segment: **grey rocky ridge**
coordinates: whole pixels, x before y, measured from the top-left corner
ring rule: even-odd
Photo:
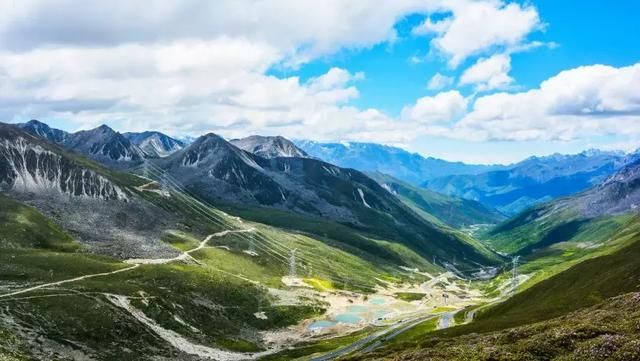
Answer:
[[[144,151],[147,156],[159,158],[165,157],[185,147],[186,143],[157,131],[147,131],[138,133],[132,132],[124,133],[122,135]]]
[[[477,307],[495,307],[519,289],[532,294],[525,303],[536,312],[530,320],[542,320],[562,314],[555,308],[549,311],[537,293],[545,282],[563,282],[572,265],[633,246],[640,226],[637,216],[640,200],[639,163],[634,154],[595,152],[531,160],[496,172],[511,172],[542,180],[583,174],[595,185],[580,193],[538,205],[510,218],[481,202],[435,192],[379,172],[366,173],[313,158],[285,138],[256,136],[230,141],[210,132],[186,144],[155,131],[121,134],[106,126],[74,133],[60,131],[33,120],[22,125],[0,124],[0,251],[0,270],[9,283],[0,285],[0,301],[12,305],[0,312],[0,333],[18,341],[20,348],[0,340],[0,354],[30,355],[37,359],[89,357],[101,360],[130,355],[136,359],[150,360],[167,355],[171,358],[244,360],[265,357],[293,358],[290,353],[313,354],[299,339],[319,345],[352,336],[331,328],[319,337],[313,326],[349,316],[363,320],[354,329],[362,338],[346,347],[341,343],[326,349],[330,357],[356,352],[355,357],[369,357],[372,349],[388,355],[384,339],[393,348],[432,326],[463,322],[454,313]],[[491,311],[475,326],[495,330],[494,322],[505,322]],[[72,316],[59,297],[72,297],[83,316]],[[506,254],[518,255],[524,263],[517,273],[511,269]],[[625,284],[605,292],[595,286],[593,291],[616,297],[629,287]],[[99,323],[106,342],[89,337]],[[378,315],[390,308],[396,316],[371,319],[367,312]],[[135,337],[126,339],[116,330],[126,330]],[[510,327],[526,325],[511,320]],[[366,325],[377,325],[374,333]],[[557,166],[571,164],[570,170]]]
[[[479,256],[474,249],[456,239],[455,235],[441,231],[439,227],[417,215],[399,200],[366,175],[356,170],[343,168],[308,157],[287,157],[265,158],[243,150],[213,133],[201,137],[185,148],[157,162],[158,166],[181,182],[192,192],[209,201],[226,203],[232,206],[244,205],[266,207],[313,217],[320,217],[378,234],[383,234],[408,245],[417,252],[424,254],[446,246],[451,254],[460,252],[459,257],[471,259]]]
[[[125,136],[105,125],[92,129],[69,133],[58,129],[52,128],[46,124],[37,120],[32,120],[26,123],[18,124],[24,130],[48,140],[65,148],[85,155],[106,165],[123,167],[138,162],[148,156],[141,148],[129,141]]]
[[[231,140],[230,143],[241,149],[265,158],[286,157],[308,157],[307,153],[298,147],[292,142],[281,136],[262,136],[255,135],[244,138]]]

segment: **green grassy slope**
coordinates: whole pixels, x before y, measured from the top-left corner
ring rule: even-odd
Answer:
[[[636,261],[640,255],[640,221],[635,223],[617,235],[620,246],[616,251],[580,262],[565,270],[538,282],[505,301],[480,312],[472,323],[439,331],[423,333],[421,337],[414,337],[404,342],[395,342],[377,355],[386,355],[408,349],[419,350],[419,354],[433,356],[435,360],[446,359],[458,359],[464,355],[468,357],[479,357],[491,347],[499,355],[514,346],[501,341],[497,335],[519,334],[511,328],[542,322],[558,317],[571,320],[573,316],[564,316],[572,312],[596,305],[610,298],[627,293],[640,291],[640,263]],[[608,324],[613,325],[619,322],[615,320],[616,314],[602,314],[602,319],[608,319]],[[525,333],[521,341],[529,345],[539,341],[531,340],[533,333]],[[484,349],[473,341],[480,339],[486,343],[487,349]],[[453,351],[457,347],[464,347],[466,353],[459,354]],[[501,331],[493,336],[473,336],[474,335]],[[448,352],[437,353],[442,347],[449,348]],[[563,322],[550,321],[557,326],[563,325]],[[464,346],[468,343],[476,348]],[[588,311],[578,311],[588,315]]]
[[[521,256],[522,263],[521,272],[533,276],[524,284],[525,288],[583,261],[592,258],[613,253],[633,241],[632,235],[640,229],[640,217],[632,212],[621,214],[586,217],[572,207],[565,206],[564,199],[556,201],[532,208],[478,236],[497,251]]]
[[[517,294],[509,300],[490,309],[479,316],[476,327],[483,328],[482,323],[496,327],[511,326],[558,316],[578,308],[592,305],[610,297],[640,289],[640,262],[636,262],[640,254],[640,230],[636,229],[632,233],[625,236],[633,243],[612,254],[590,259],[580,263]]]
[[[117,359],[128,360],[146,359],[159,354],[177,358],[176,351],[151,333],[130,315],[109,302],[106,294],[126,295],[135,307],[162,326],[202,345],[240,351],[255,351],[264,347],[256,332],[287,326],[322,313],[324,305],[311,299],[296,305],[281,305],[264,287],[283,288],[280,278],[290,272],[287,250],[296,249],[297,274],[313,285],[370,292],[382,280],[399,283],[410,276],[395,263],[326,237],[288,231],[247,221],[240,222],[212,208],[208,212],[189,210],[176,194],[163,204],[171,212],[184,212],[188,228],[194,228],[198,222],[209,223],[196,228],[217,233],[221,229],[256,229],[250,233],[232,233],[211,239],[206,248],[192,254],[199,264],[145,265],[127,272],[70,283],[61,286],[6,298],[1,295],[30,286],[91,274],[122,269],[129,266],[114,259],[87,254],[81,245],[34,209],[2,196],[0,202],[0,309],[5,305],[10,312],[2,313],[3,319],[19,322],[32,332],[52,342],[65,356],[77,350],[79,343],[99,360]],[[397,244],[375,239],[366,239],[370,244],[388,250],[409,265],[430,271],[438,270],[407,248]],[[31,346],[24,350],[8,336],[0,344],[0,355],[30,356],[39,359],[53,357],[49,349]],[[162,239],[177,249],[188,250],[196,246],[204,236],[169,229]],[[26,336],[18,332],[8,323],[0,322],[0,331],[24,341]],[[163,202],[150,193],[143,196],[153,202]],[[266,320],[254,317],[255,312],[265,312]],[[351,236],[364,237],[353,230]]]
[[[471,334],[455,338],[428,338],[409,344],[405,344],[406,347],[393,352],[385,351],[356,358],[374,359],[452,361],[483,360],[522,360],[605,361],[628,361],[640,359],[640,334],[637,329],[640,322],[640,293],[630,293],[614,298],[605,300],[597,305],[571,313],[561,317],[534,324],[486,334]]]
[[[265,224],[294,233],[302,233],[314,238],[323,240],[333,246],[344,250],[366,260],[373,262],[391,263],[397,266],[405,266],[436,270],[440,268],[431,264],[431,256],[434,255],[441,259],[451,260],[457,258],[462,263],[480,259],[487,265],[502,263],[501,257],[489,250],[486,246],[470,236],[446,227],[440,227],[436,234],[427,233],[418,235],[395,225],[389,225],[395,221],[388,219],[389,223],[378,222],[373,230],[370,226],[362,229],[334,222],[318,217],[298,214],[266,208],[254,207],[225,206],[219,205],[223,209],[232,214],[236,214],[246,219]],[[448,246],[444,248],[439,245],[449,242]],[[406,242],[399,242],[398,239],[404,239]]]
[[[455,335],[473,332],[483,332],[501,329],[539,321],[559,316],[582,307],[590,306],[600,302],[607,298],[612,297],[625,293],[640,290],[640,263],[636,261],[640,255],[640,222],[636,222],[618,235],[621,247],[612,253],[588,259],[537,283],[510,298],[506,301],[490,308],[478,315],[476,320],[471,324],[449,330],[443,331],[441,335]]]
[[[79,249],[79,244],[70,237],[61,229],[56,225],[49,221],[34,209],[21,204],[8,198],[0,193],[0,224],[2,224],[2,229],[0,237],[0,248],[6,249],[27,248],[32,248],[47,249],[59,251],[72,251]]]
[[[505,216],[501,214],[497,211],[486,207],[480,203],[475,201],[444,195],[427,189],[418,187],[381,173],[369,173],[371,177],[401,199],[408,206],[428,220],[439,223],[443,223],[456,228],[477,224],[494,224],[504,220]]]
[[[63,358],[77,352],[93,354],[99,360],[140,360],[152,358],[156,355],[177,356],[174,350],[125,312],[107,301],[107,293],[127,296],[135,306],[163,327],[177,332],[194,342],[210,346],[242,351],[260,349],[260,340],[254,336],[257,331],[283,327],[322,313],[322,305],[310,301],[306,304],[280,306],[263,288],[238,276],[237,267],[250,267],[239,263],[228,254],[213,253],[209,258],[206,253],[195,255],[205,263],[201,265],[174,264],[141,266],[133,270],[108,276],[87,279],[48,289],[42,289],[19,295],[0,298],[0,333],[8,335],[0,340],[0,356],[51,359],[55,354],[52,348]],[[48,282],[53,282],[90,274],[107,272],[130,267],[116,260],[84,253],[80,245],[35,210],[4,197],[0,197],[0,295]],[[47,340],[46,347],[26,346],[25,339],[36,335]],[[217,263],[226,263],[236,266],[235,274],[220,270]],[[256,318],[253,314],[260,311],[265,313],[267,319]],[[185,245],[195,239],[189,235],[181,241]],[[179,243],[178,237],[174,235],[167,239]],[[245,263],[253,262],[250,256],[245,256]],[[371,272],[365,264],[359,268]],[[264,269],[274,272],[270,265]],[[14,329],[16,322],[23,326]],[[206,263],[216,263],[214,268]],[[28,337],[23,332],[32,332]]]

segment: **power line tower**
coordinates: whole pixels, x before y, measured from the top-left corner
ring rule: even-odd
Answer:
[[[255,241],[253,236],[250,236],[249,251],[252,255],[257,253],[256,252]]]
[[[290,251],[289,264],[289,268],[290,268],[289,272],[289,276],[293,278],[297,277],[296,276],[296,253],[297,249],[293,249]]]
[[[144,177],[148,179],[150,178],[149,166],[148,161],[146,158],[143,163],[143,169],[142,167],[143,177]]]
[[[514,293],[518,285],[518,271],[517,267],[519,262],[520,256],[516,256],[512,258],[512,282],[511,292]]]
[[[168,193],[170,192],[170,186],[168,178],[168,176],[165,171],[161,171],[159,178],[159,180],[161,188],[162,191]]]

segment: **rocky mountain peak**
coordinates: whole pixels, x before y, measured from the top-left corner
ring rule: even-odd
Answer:
[[[298,147],[291,141],[281,136],[265,136],[253,135],[245,138],[232,140],[231,143],[241,149],[265,158],[288,157],[308,157],[307,153]]]

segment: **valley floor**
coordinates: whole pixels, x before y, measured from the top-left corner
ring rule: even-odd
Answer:
[[[381,338],[390,339],[418,324],[431,319],[441,319],[440,327],[452,326],[452,314],[471,305],[486,302],[481,293],[474,289],[450,272],[435,276],[421,272],[420,277],[430,279],[416,284],[397,284],[379,280],[385,286],[378,286],[374,293],[367,294],[333,289],[318,289],[317,283],[323,281],[286,276],[282,278],[282,287],[275,288],[237,274],[233,276],[267,288],[268,292],[276,300],[274,305],[306,304],[310,300],[322,303],[326,310],[322,316],[304,320],[297,324],[281,330],[261,332],[267,349],[260,352],[235,352],[202,345],[161,325],[134,304],[141,303],[147,305],[154,300],[141,291],[135,296],[128,296],[106,292],[92,292],[93,296],[99,295],[134,318],[142,326],[182,354],[204,359],[227,360],[242,360],[262,358],[272,354],[271,358],[286,358],[290,349],[305,349],[309,351],[308,357],[315,357],[319,360],[328,360],[362,349],[372,351],[382,343]],[[15,284],[0,295],[0,302],[17,301],[34,298],[64,296],[72,291],[63,287],[86,280],[117,275],[126,280],[126,274],[144,265],[153,267],[173,263],[185,263],[200,264],[199,259],[191,255],[208,248],[220,248],[209,243],[214,239],[230,235],[255,232],[253,228],[219,231],[206,237],[194,247],[183,251],[177,257],[162,259],[127,259],[124,265],[112,271],[92,273],[33,286],[26,284],[22,286]],[[345,347],[322,354],[308,345],[331,342],[345,337],[352,337],[354,342]],[[201,331],[182,320],[176,313],[173,319],[196,332]],[[265,312],[256,312],[253,317],[266,318]]]

